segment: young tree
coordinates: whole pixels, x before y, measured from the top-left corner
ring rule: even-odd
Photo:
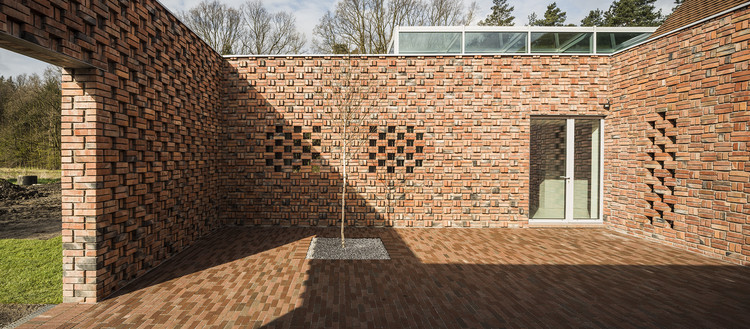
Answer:
[[[395,26],[446,25],[467,25],[473,20],[473,11],[476,6],[473,2],[466,11],[460,0],[343,0],[337,3],[336,8],[333,12],[329,11],[322,17],[313,32],[316,37],[313,46],[315,52],[324,53],[332,53],[336,50],[348,49],[350,53],[371,54],[387,53]]]
[[[493,0],[492,12],[485,20],[479,21],[478,25],[483,26],[512,26],[515,24],[513,22],[515,18],[512,14],[514,7],[508,5],[507,0]]]
[[[357,159],[362,152],[367,140],[370,116],[367,101],[367,94],[369,90],[366,77],[360,75],[359,63],[349,56],[335,62],[332,72],[332,79],[327,82],[328,87],[323,96],[327,103],[324,111],[330,119],[330,123],[334,137],[332,152],[337,152],[340,163],[339,171],[342,179],[341,190],[341,244],[345,249],[345,235],[344,231],[346,220],[346,204],[349,172],[352,168],[348,165],[352,160]]]
[[[664,18],[660,10],[656,11],[654,4],[657,0],[615,0],[610,6],[607,12],[604,13],[605,25],[608,26],[658,26],[663,22]]]
[[[601,9],[597,9],[595,10],[591,10],[588,15],[581,20],[581,26],[604,26],[604,13]]]
[[[240,38],[241,45],[240,52],[244,54],[280,54],[299,53],[302,49],[305,43],[304,36],[296,30],[296,19],[292,14],[280,12],[272,14],[265,8],[260,0],[250,0],[241,6],[240,10],[245,31]]]
[[[528,25],[533,26],[564,26],[565,24],[567,14],[559,8],[557,6],[556,1],[547,6],[543,19],[538,19],[535,13],[533,13],[528,17],[529,21]]]
[[[239,11],[215,0],[203,0],[194,7],[185,12],[179,13],[178,18],[192,30],[212,48],[223,55],[232,54],[237,50],[239,38],[242,32],[242,18]]]

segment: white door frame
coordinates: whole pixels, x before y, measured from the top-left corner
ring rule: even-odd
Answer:
[[[530,120],[537,119],[562,119],[566,120],[565,152],[565,165],[566,175],[560,178],[565,178],[565,209],[564,214],[565,218],[539,219],[534,219],[530,218],[531,214],[527,211],[530,225],[540,224],[575,225],[598,224],[603,223],[603,181],[604,127],[604,118],[600,116],[532,116]],[[575,119],[599,119],[599,170],[598,185],[599,189],[597,205],[598,207],[598,218],[592,219],[574,219],[574,211],[575,165],[574,161],[575,153]]]

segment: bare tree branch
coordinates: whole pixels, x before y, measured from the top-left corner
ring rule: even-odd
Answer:
[[[341,237],[342,247],[345,247],[344,229],[346,221],[346,205],[349,171],[351,170],[350,161],[358,159],[363,152],[369,135],[369,122],[372,118],[369,112],[371,105],[368,101],[369,86],[366,77],[362,75],[358,61],[349,57],[334,61],[330,83],[323,96],[327,104],[325,113],[329,116],[332,130],[333,146],[332,153],[337,154],[340,161],[340,172],[342,180],[341,193]]]
[[[241,17],[239,11],[215,0],[204,0],[197,5],[186,12],[179,13],[178,17],[190,28],[210,46],[223,55],[232,54],[237,49],[237,45],[241,32]]]
[[[333,12],[327,12],[321,19],[314,31],[316,38],[313,46],[315,51],[323,53],[338,53],[344,49],[351,53],[386,53],[394,30],[396,26],[423,25],[465,25],[471,23],[477,5],[473,3],[466,10],[461,0],[344,0],[337,3],[336,8]]]
[[[238,9],[233,8],[216,0],[204,0],[195,7],[178,15],[183,22],[212,47],[223,55],[240,53],[251,54],[272,54],[295,53],[301,52],[305,44],[304,36],[296,30],[296,18],[291,13],[271,13],[265,8],[260,0],[249,0]]]
[[[241,45],[240,52],[246,54],[273,54],[300,53],[305,43],[304,36],[296,30],[296,19],[292,14],[280,12],[272,14],[265,8],[260,0],[251,0],[242,5],[241,10],[242,22],[246,30],[241,40]]]

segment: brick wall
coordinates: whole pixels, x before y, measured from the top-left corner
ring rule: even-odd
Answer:
[[[606,204],[605,209],[610,225],[617,230],[655,239],[738,263],[750,263],[750,175],[750,115],[747,104],[750,99],[750,50],[748,46],[750,9],[745,8],[615,55],[612,59],[611,79],[612,113],[607,119],[605,176]]]
[[[608,92],[609,57],[546,56],[475,56],[394,57],[378,56],[356,57],[299,57],[274,57],[228,58],[224,96],[226,137],[224,146],[227,151],[221,185],[226,190],[221,212],[228,222],[243,224],[283,225],[335,225],[340,216],[340,162],[332,101],[325,94],[342,75],[342,67],[355,73],[356,79],[367,82],[366,103],[372,111],[363,148],[352,165],[348,214],[349,225],[436,227],[523,227],[528,225],[530,132],[530,115],[603,115]]]
[[[63,239],[64,257],[63,290],[64,302],[95,302],[192,243],[200,236],[221,225],[217,216],[218,202],[219,142],[222,130],[220,122],[220,84],[223,59],[178,21],[156,1],[75,0],[67,1],[5,1],[0,4],[0,46],[65,67],[63,79],[62,139]]]
[[[335,225],[339,216],[340,164],[338,130],[335,126],[336,97],[330,94],[331,87],[349,73],[368,86],[364,101],[370,110],[362,148],[352,163],[348,224],[361,226],[470,227],[524,227],[528,225],[530,157],[530,119],[532,115],[605,115],[605,215],[610,227],[746,264],[750,258],[748,194],[749,89],[748,12],[747,8],[611,57],[571,56],[487,56],[241,57],[222,59],[155,1],[28,0],[0,3],[0,46],[63,66],[63,183],[64,298],[65,302],[95,302],[193,243],[199,237],[227,223],[277,225]],[[611,98],[611,113],[602,107]]]

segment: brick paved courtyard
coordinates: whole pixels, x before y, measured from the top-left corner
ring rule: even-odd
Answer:
[[[115,327],[126,328],[171,327],[368,328],[615,327],[745,327],[750,321],[750,269],[601,229],[349,229],[348,237],[381,237],[393,260],[349,261],[305,260],[307,249],[312,236],[336,236],[336,230],[299,228],[227,228],[201,240],[197,244],[106,300],[94,305],[62,304],[27,323],[23,328],[42,327]]]

